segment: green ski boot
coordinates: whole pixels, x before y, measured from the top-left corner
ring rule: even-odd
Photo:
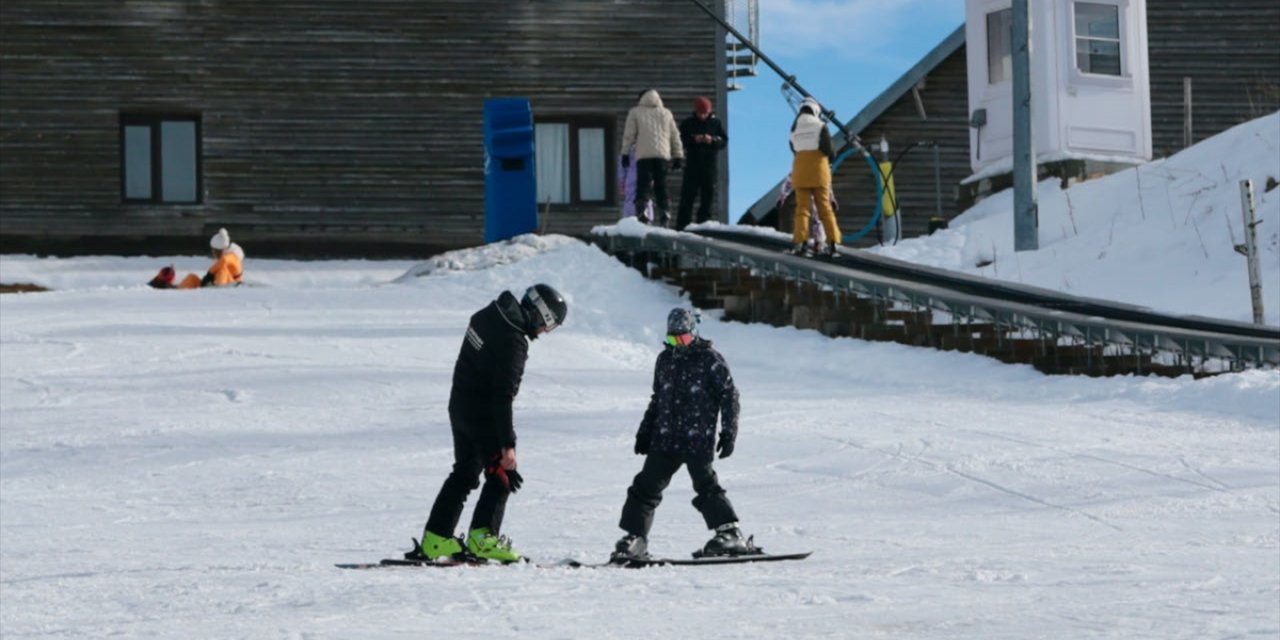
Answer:
[[[464,551],[461,542],[458,538],[441,536],[425,529],[419,552],[421,557],[433,561],[443,558],[450,558],[461,555]]]
[[[478,528],[470,531],[467,540],[467,549],[477,557],[507,563],[515,562],[521,560],[521,556],[511,548],[510,540],[504,536],[494,535],[489,528]]]

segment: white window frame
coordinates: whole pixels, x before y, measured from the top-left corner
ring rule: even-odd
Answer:
[[[558,158],[535,157],[535,166],[544,168],[536,177],[539,184],[539,204],[551,203],[571,206],[611,206],[616,204],[615,172],[613,166],[613,160],[617,155],[612,149],[615,127],[613,118],[575,115],[565,116],[535,116],[535,133],[540,125],[559,125],[567,127],[567,136],[565,148],[555,147],[562,155]],[[594,168],[583,167],[585,139],[581,132],[599,130],[602,134],[589,136],[601,141],[603,145],[599,156],[592,160],[602,165]],[[584,185],[582,180],[593,174],[601,180],[600,184]],[[568,195],[548,199],[546,192],[551,189]],[[583,197],[584,193],[603,197],[587,199]],[[535,143],[535,156],[539,146]],[[549,131],[553,128],[543,127]]]
[[[190,205],[203,203],[202,124],[200,114],[131,112],[122,111],[119,115],[120,174],[122,202],[133,204]],[[191,127],[192,138],[189,145],[176,146],[179,134],[169,128],[175,125]],[[146,140],[129,135],[147,131]],[[130,142],[145,142],[141,146]]]
[[[1069,3],[1067,22],[1070,26],[1071,36],[1067,45],[1071,82],[1079,84],[1124,85],[1131,84],[1131,39],[1129,17],[1130,4],[1128,0],[1074,0]],[[1120,75],[1085,71],[1080,68],[1076,52],[1077,42],[1081,40],[1094,40],[1113,41],[1109,38],[1100,38],[1085,34],[1078,33],[1076,27],[1076,17],[1077,7],[1082,4],[1110,6],[1115,8],[1117,17],[1118,44],[1120,61]]]

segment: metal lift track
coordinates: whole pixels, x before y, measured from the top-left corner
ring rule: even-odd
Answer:
[[[813,286],[834,294],[821,303],[834,318],[843,312],[838,308],[870,304],[881,310],[899,309],[897,317],[890,311],[858,316],[857,326],[838,325],[833,335],[876,336],[885,333],[867,323],[882,323],[894,329],[897,341],[945,348],[955,340],[939,340],[940,335],[986,332],[1001,353],[1011,352],[1010,344],[1033,344],[1036,352],[1026,358],[1010,356],[1006,361],[1052,362],[1068,349],[1083,350],[1086,363],[1060,371],[1087,373],[1204,373],[1280,366],[1280,328],[1194,316],[1165,315],[1134,305],[1068,295],[1045,289],[998,281],[913,264],[854,250],[831,261],[786,255],[787,242],[752,233],[717,229],[686,233],[649,233],[642,237],[595,234],[589,239],[610,253],[658,255],[677,262],[679,269],[722,270],[726,279],[749,273],[749,278],[776,279]],[[1118,368],[1100,365],[1130,356],[1136,366]],[[915,321],[894,320],[904,314]]]

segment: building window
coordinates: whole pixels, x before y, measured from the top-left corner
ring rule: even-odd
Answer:
[[[560,204],[606,204],[611,198],[609,159],[613,157],[608,148],[611,139],[612,121],[604,118],[539,118],[535,123],[535,159],[538,202]]]
[[[198,115],[122,114],[120,120],[122,199],[127,202],[138,202],[188,204],[200,202],[201,190],[200,159],[200,119]]]
[[[1115,5],[1083,2],[1076,2],[1074,7],[1075,47],[1076,66],[1082,73],[1117,76],[1122,75],[1120,23],[1119,7]]]
[[[987,54],[988,68],[988,84],[997,84],[1011,79],[1012,69],[1011,43],[1012,39],[1012,9],[1004,9],[986,15]]]

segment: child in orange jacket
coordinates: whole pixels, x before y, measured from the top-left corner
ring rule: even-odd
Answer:
[[[229,235],[225,228],[221,228],[210,240],[211,251],[215,261],[202,279],[194,273],[188,274],[178,286],[179,289],[189,289],[207,286],[233,286],[242,283],[243,270],[242,261],[243,251],[229,239]]]

